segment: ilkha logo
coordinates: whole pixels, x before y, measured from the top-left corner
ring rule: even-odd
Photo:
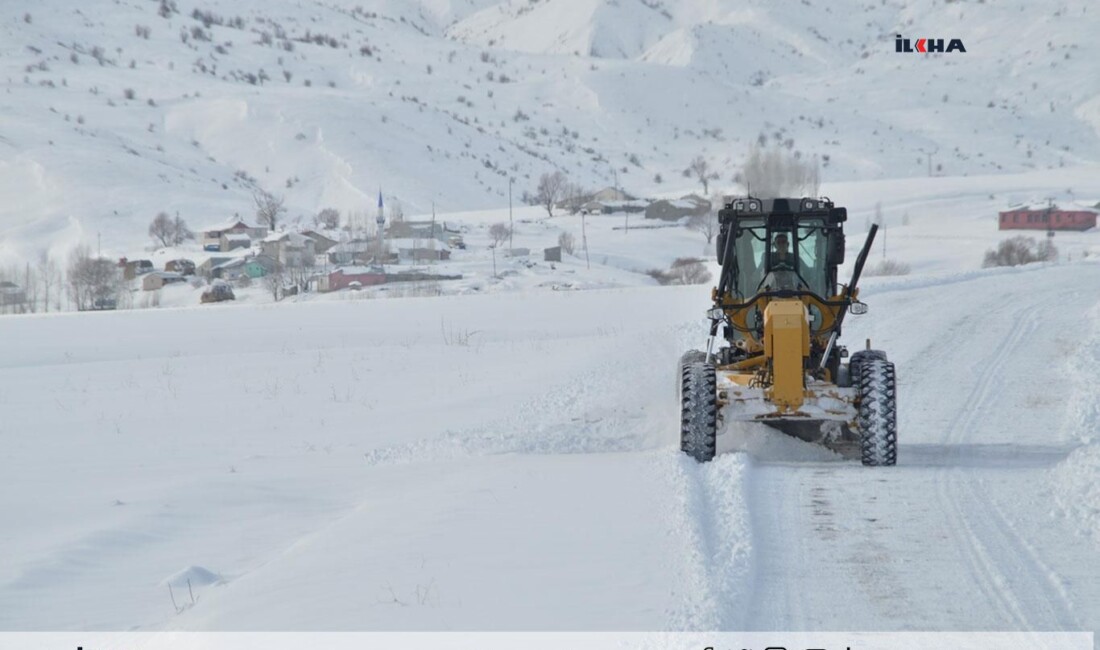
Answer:
[[[916,39],[915,44],[912,44],[909,39],[897,35],[895,41],[895,51],[900,53],[904,52],[906,53],[917,52],[922,53],[967,52],[961,39],[928,39],[924,38]]]

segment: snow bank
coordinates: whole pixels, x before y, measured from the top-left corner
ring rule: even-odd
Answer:
[[[1071,437],[1078,437],[1085,445],[1075,450],[1052,471],[1054,492],[1059,509],[1083,531],[1100,543],[1100,439],[1097,432],[1100,428],[1100,403],[1095,398],[1096,370],[1100,357],[1100,303],[1089,310],[1087,338],[1067,365],[1067,374],[1074,387],[1064,425],[1064,431]]]
[[[1097,368],[1100,367],[1100,304],[1094,306],[1088,311],[1089,319],[1084,334],[1084,342],[1076,352],[1070,355],[1070,359],[1067,365],[1067,375],[1074,388],[1063,426],[1064,431],[1086,443],[1100,442],[1100,403],[1095,398]]]
[[[1075,450],[1059,466],[1052,470],[1056,501],[1061,512],[1085,533],[1091,536],[1100,543],[1100,445],[1088,445]]]

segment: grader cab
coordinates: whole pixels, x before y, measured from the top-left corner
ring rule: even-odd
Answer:
[[[858,300],[857,284],[878,227],[872,226],[847,285],[838,284],[837,272],[845,257],[844,225],[848,212],[827,199],[805,198],[760,199],[749,197],[734,200],[719,211],[717,258],[722,267],[709,315],[711,327],[706,351],[690,351],[681,358],[681,450],[702,463],[714,459],[719,426],[734,421],[759,422],[805,440],[820,443],[845,455],[858,456],[865,465],[895,465],[897,454],[895,370],[883,351],[867,349],[851,354],[838,342],[846,314],[865,314],[867,306]]]

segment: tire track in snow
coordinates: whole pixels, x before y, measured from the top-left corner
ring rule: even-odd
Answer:
[[[978,489],[978,479],[965,469],[947,467],[941,469],[937,478],[938,497],[952,521],[954,529],[966,534],[955,536],[973,575],[980,579],[979,588],[991,604],[995,604],[1003,617],[1011,620],[1020,629],[1079,629],[1068,594],[1057,575],[1019,535],[989,495]],[[955,445],[969,438],[980,417],[996,409],[997,397],[1004,382],[1009,360],[1023,348],[1023,344],[1039,329],[1041,315],[1060,299],[1049,296],[1038,305],[1023,307],[1012,314],[1013,327],[983,366],[984,370],[945,433],[945,446]],[[1002,571],[1001,566],[1011,567],[1011,571]]]
[[[984,416],[1004,407],[1002,387],[1008,387],[1015,355],[1035,352],[1033,343],[1048,310],[1071,297],[1072,290],[1043,291],[1023,305],[996,287],[965,303],[925,337],[931,342],[906,362],[901,381],[935,405],[909,423],[912,428],[935,427],[925,436],[941,439],[941,456],[929,468],[919,463],[906,467],[904,439],[899,468],[877,472],[844,462],[788,462],[775,458],[749,470],[749,505],[753,525],[754,583],[747,620],[752,629],[851,629],[904,628],[912,624],[968,628],[1078,629],[1066,586],[986,493],[1005,472],[958,461],[974,460],[952,444],[963,442]],[[968,394],[931,377],[976,368]],[[957,596],[947,601],[940,596],[945,586]],[[830,595],[847,593],[843,603]],[[966,377],[951,378],[967,387]],[[928,532],[914,537],[914,529]],[[977,317],[991,313],[992,320]]]

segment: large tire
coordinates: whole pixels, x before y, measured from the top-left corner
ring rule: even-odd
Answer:
[[[681,430],[681,450],[700,463],[711,461],[716,455],[717,413],[716,378],[714,365],[703,361],[692,361],[681,366],[681,403],[682,407]]]
[[[853,384],[858,385],[860,374],[860,365],[863,361],[872,360],[877,360],[886,361],[887,357],[886,352],[879,350],[859,350],[851,355],[849,362],[849,373]]]
[[[892,466],[896,464],[897,453],[896,406],[896,384],[894,364],[882,359],[874,358],[868,359],[860,359],[858,379],[859,398],[858,421],[860,432],[861,463],[866,466]]]
[[[682,371],[684,366],[694,363],[701,362],[705,362],[707,357],[706,352],[699,350],[689,350],[682,355],[680,359],[680,366]]]
[[[689,350],[681,356],[677,370],[675,380],[675,389],[676,399],[682,399],[683,383],[683,373],[686,366],[698,362],[705,362],[707,356],[705,352],[698,350]]]

